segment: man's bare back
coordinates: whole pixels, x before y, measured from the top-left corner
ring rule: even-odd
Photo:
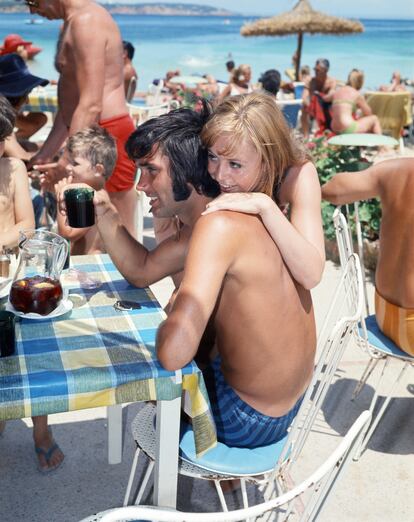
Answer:
[[[283,262],[279,250],[257,217],[238,213],[221,211],[199,218],[192,236],[183,280],[168,320],[160,330],[158,342],[158,355],[162,364],[170,369],[181,366],[195,355],[199,338],[211,313],[214,317],[217,347],[221,358],[221,368],[226,381],[246,403],[265,415],[276,417],[286,414],[295,404],[303,393],[311,377],[314,361],[316,337],[312,303],[309,292],[296,285]],[[172,326],[180,324],[177,330]],[[183,346],[191,347],[184,351]]]
[[[90,53],[89,66],[95,61],[95,63],[88,72],[88,80],[95,84],[96,88],[100,95],[101,106],[98,120],[108,119],[126,112],[123,84],[122,42],[118,27],[106,9],[93,2],[85,2],[85,6],[66,19],[59,39],[55,63],[60,75],[58,91],[60,103],[59,104],[65,124],[70,128],[73,115],[78,104],[82,85],[86,79],[81,77],[79,56]],[[90,43],[90,37],[95,40],[92,47]],[[98,79],[103,75],[103,83]],[[96,71],[96,78],[92,77]],[[96,37],[100,39],[96,42]],[[96,31],[92,30],[94,26]]]
[[[382,163],[383,168],[378,171],[379,193],[381,200],[382,214],[380,238],[380,248],[376,276],[376,286],[379,293],[390,302],[405,308],[414,309],[414,158],[387,161]]]

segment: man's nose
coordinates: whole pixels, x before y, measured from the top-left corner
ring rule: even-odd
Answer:
[[[139,178],[137,183],[136,186],[136,190],[146,192],[150,189],[151,185],[151,179],[150,175],[145,173],[146,172],[139,169],[138,170],[138,174]]]

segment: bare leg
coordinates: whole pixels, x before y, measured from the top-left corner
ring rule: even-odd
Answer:
[[[0,437],[3,433],[6,425],[6,421],[0,421]]]
[[[382,129],[378,117],[375,115],[371,115],[362,118],[358,120],[356,120],[357,124],[357,132],[362,133],[369,133],[382,134]]]
[[[309,137],[310,124],[310,120],[308,112],[307,112],[305,107],[302,107],[301,117],[301,121],[302,131],[305,139]]]
[[[109,194],[111,201],[115,206],[124,225],[130,234],[135,238],[137,237],[137,214],[138,195],[134,186],[128,191],[110,192]]]
[[[16,126],[18,129],[15,136],[19,139],[26,139],[30,137],[34,134],[47,123],[47,116],[43,113],[30,112],[26,114],[19,114],[16,119]]]
[[[47,416],[38,416],[32,417],[33,427],[33,436],[35,447],[40,449],[47,453],[55,443],[51,432],[48,427]],[[63,461],[64,455],[60,449],[56,448],[51,454],[48,461],[43,453],[38,454],[39,466],[46,471],[50,468],[55,468]]]

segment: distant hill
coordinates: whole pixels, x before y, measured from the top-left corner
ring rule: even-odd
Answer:
[[[154,4],[144,3],[128,3],[107,1],[98,2],[106,7],[110,13],[125,14],[152,15],[164,15],[169,16],[173,15],[188,16],[233,16],[238,14],[224,9],[220,9],[205,5],[176,3],[158,3]],[[23,4],[8,0],[0,0],[0,12],[24,12],[28,13],[28,7]]]

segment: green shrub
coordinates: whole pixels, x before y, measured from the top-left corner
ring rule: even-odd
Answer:
[[[366,160],[361,158],[359,147],[351,147],[329,146],[325,135],[311,140],[306,144],[313,157],[321,185],[325,183],[337,173],[342,172],[358,171],[369,167],[371,163]],[[359,208],[359,214],[363,237],[372,241],[378,239],[381,216],[381,211],[380,204],[378,199],[370,199],[360,203]],[[325,235],[327,239],[335,239],[335,232],[332,220],[332,216],[335,206],[323,200],[322,205],[322,217]],[[354,225],[353,215],[354,215],[353,204],[349,208],[349,222],[352,230]]]

